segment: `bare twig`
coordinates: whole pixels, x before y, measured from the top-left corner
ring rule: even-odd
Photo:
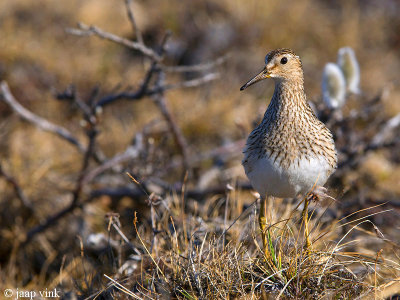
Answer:
[[[169,110],[167,106],[165,97],[163,93],[154,95],[154,100],[160,111],[168,124],[170,130],[182,156],[182,159],[184,167],[187,170],[189,166],[188,163],[188,147],[185,139],[181,131],[174,118]],[[160,71],[158,75],[158,79],[155,86],[162,86],[164,78],[164,73]]]
[[[231,157],[240,154],[244,146],[246,141],[243,139],[218,147],[217,147],[207,152],[196,155],[191,155],[188,162],[191,169],[206,160],[217,158],[221,158],[225,161]],[[166,173],[180,166],[181,161],[176,160],[172,160],[164,169],[165,173]],[[162,171],[160,174],[161,175],[165,174]]]
[[[53,226],[62,218],[71,212],[76,208],[82,206],[82,203],[79,201],[84,184],[84,180],[89,164],[89,160],[93,155],[95,148],[95,142],[98,132],[96,128],[95,107],[92,102],[90,109],[91,114],[88,119],[89,123],[89,128],[87,134],[89,141],[83,158],[81,170],[78,177],[75,188],[72,194],[72,201],[68,206],[57,213],[53,215],[46,219],[43,223],[38,225],[32,229],[28,232],[24,241],[23,240],[23,245],[29,243],[33,238],[33,237],[49,228],[49,227]]]
[[[31,203],[27,197],[26,197],[21,188],[17,180],[12,176],[5,171],[2,166],[0,161],[0,177],[4,177],[5,180],[12,186],[17,197],[25,207],[32,211],[33,211],[33,207]]]
[[[108,160],[103,162],[102,164],[96,167],[87,173],[83,179],[83,183],[86,184],[90,183],[94,178],[109,169],[116,169],[121,173],[121,164],[127,161],[132,161],[137,158],[138,158],[144,146],[143,143],[143,137],[146,126],[142,132],[135,133],[134,143],[128,146],[124,152],[117,154]]]
[[[78,29],[74,28],[67,28],[66,31],[71,34],[79,36],[89,36],[94,35],[103,39],[109,40],[121,45],[128,47],[128,48],[136,50],[155,61],[160,61],[161,57],[154,51],[150,48],[146,47],[143,43],[135,42],[130,40],[111,33],[105,31],[95,26],[89,26],[83,23],[78,23]]]
[[[364,141],[359,143],[360,147],[351,151],[345,152],[347,149],[340,149],[347,155],[346,159],[339,163],[338,168],[337,174],[334,176],[339,176],[345,171],[349,168],[353,169],[358,166],[368,152],[380,149],[390,148],[395,147],[400,144],[400,138],[396,136],[395,138],[385,141],[389,135],[393,132],[396,127],[400,125],[400,113],[394,117],[390,119],[376,135],[368,141]]]
[[[120,226],[113,221],[112,220],[112,225],[113,227],[121,237],[124,241],[136,254],[141,255],[141,254],[137,248],[133,245],[122,231],[121,232]]]
[[[95,152],[95,141],[97,134],[95,108],[98,106],[103,106],[123,98],[132,100],[140,99],[146,96],[154,96],[154,100],[167,123],[177,145],[182,155],[184,167],[188,168],[187,157],[187,143],[181,131],[168,108],[165,97],[164,92],[171,89],[190,87],[194,87],[218,78],[218,74],[213,73],[194,79],[174,84],[165,84],[165,74],[160,63],[163,57],[166,43],[171,33],[166,34],[160,46],[159,53],[145,46],[139,32],[137,30],[133,14],[130,8],[131,0],[125,0],[127,7],[129,17],[138,37],[138,42],[134,42],[129,40],[104,31],[97,27],[83,24],[79,24],[79,29],[70,29],[67,31],[75,35],[86,36],[94,35],[101,38],[109,40],[140,52],[152,60],[151,66],[147,72],[143,81],[137,91],[131,92],[126,91],[119,93],[102,97],[95,103],[97,96],[98,89],[95,89],[89,105],[77,98],[76,94],[67,95],[70,99],[74,100],[83,112],[86,120],[89,124],[87,133],[89,140],[88,146],[84,147],[64,128],[53,124],[31,113],[18,104],[9,92],[8,87],[4,82],[1,86],[3,95],[9,105],[25,119],[48,131],[56,133],[69,141],[75,145],[85,154],[83,158],[82,167],[77,179],[76,186],[72,194],[72,201],[67,207],[46,219],[46,221],[30,230],[27,234],[24,244],[28,243],[35,235],[44,231],[58,222],[58,220],[65,216],[76,208],[80,208],[95,197],[91,197],[84,202],[80,201],[83,187],[99,174],[110,168],[116,163],[120,163],[137,156],[137,153],[130,151],[115,156],[90,172],[88,172],[89,161]],[[222,63],[222,58],[216,61],[218,62],[191,67],[192,70],[204,70],[210,68],[214,65]],[[149,88],[153,75],[158,75],[153,87]],[[184,70],[179,68],[177,72]]]
[[[396,147],[396,145],[400,145],[400,139],[395,140],[391,141],[377,145],[376,144],[368,143],[362,147],[359,151],[355,151],[348,154],[345,160],[339,162],[336,172],[332,175],[335,177],[340,177],[346,172],[350,169],[356,169],[366,156],[367,153],[380,149],[391,148]]]
[[[378,145],[383,144],[385,140],[394,130],[396,128],[400,126],[400,113],[399,113],[387,121],[383,127],[373,138],[371,144],[374,145]]]
[[[83,179],[83,183],[86,184],[91,182],[94,178],[102,173],[107,170],[113,168],[117,165],[127,161],[131,161],[136,158],[137,158],[138,154],[138,153],[131,145],[125,152],[118,154],[106,161],[104,163],[97,167],[87,173]]]
[[[88,124],[93,124],[97,122],[96,115],[96,109],[91,107],[79,97],[73,85],[70,85],[65,91],[56,94],[56,99],[61,100],[70,100],[74,102],[78,106],[81,111],[83,115],[84,120],[86,120]],[[99,163],[104,163],[106,158],[104,154],[100,149],[96,149],[93,153],[93,158]],[[92,104],[93,106],[98,94],[100,89],[97,84],[92,90],[87,102]]]
[[[177,145],[178,146],[182,156],[182,159],[185,170],[189,169],[188,168],[188,149],[186,141],[180,129],[177,125],[166,103],[166,100],[164,94],[164,88],[165,74],[158,66],[157,61],[153,61],[152,68],[157,69],[157,76],[155,84],[155,89],[160,89],[159,93],[155,94],[153,98],[161,113],[168,124],[170,130]],[[167,32],[164,37],[161,43],[160,47],[159,56],[163,57],[165,50],[165,46],[171,34],[170,32]]]
[[[54,124],[36,115],[25,108],[20,104],[17,101],[11,93],[9,89],[8,85],[4,80],[0,84],[0,90],[2,97],[3,101],[9,105],[11,109],[25,120],[31,123],[45,131],[53,133],[66,140],[78,148],[80,152],[85,152],[85,147],[65,128]]]
[[[81,207],[75,203],[71,202],[68,206],[55,214],[46,219],[44,223],[40,224],[28,231],[28,232],[25,239],[22,244],[22,247],[30,242],[34,236],[44,231],[48,228],[54,225],[62,218],[71,212],[76,208]]]
[[[84,103],[81,101],[82,110],[84,111],[85,117],[88,123],[87,129],[86,133],[88,138],[88,145],[86,149],[85,154],[83,158],[82,165],[77,181],[75,189],[73,193],[73,197],[72,204],[77,204],[79,200],[82,189],[84,185],[84,180],[89,164],[90,159],[93,155],[95,151],[95,143],[98,132],[97,127],[97,119],[95,115],[96,114],[95,97],[90,97],[89,104]]]
[[[58,221],[73,211],[77,208],[81,208],[85,204],[89,203],[91,199],[87,201],[83,202],[78,201],[82,187],[82,179],[78,179],[77,186],[73,193],[73,198],[70,204],[65,208],[61,210],[55,214],[47,218],[43,223],[38,225],[30,230],[28,232],[24,241],[22,245],[26,245],[31,241],[33,237],[40,233],[57,224]],[[89,155],[86,156],[89,157]]]
[[[150,68],[145,79],[137,91],[132,92],[124,91],[119,93],[107,95],[101,98],[98,102],[97,106],[105,106],[112,103],[117,100],[123,99],[130,100],[140,100],[145,97],[149,96],[153,96],[164,92],[169,90],[183,88],[190,88],[199,86],[210,82],[219,78],[219,73],[210,73],[205,75],[198,78],[193,79],[173,84],[166,84],[162,86],[156,86],[149,89],[149,82],[156,70],[155,68]]]
[[[132,25],[137,32],[138,42],[134,42],[116,35],[106,32],[95,26],[91,26],[81,23],[78,24],[79,29],[70,28],[66,31],[72,34],[80,36],[86,36],[95,35],[101,38],[106,39],[125,46],[139,51],[144,55],[152,59],[153,62],[138,90],[134,92],[125,91],[118,93],[105,96],[100,99],[97,104],[99,106],[104,106],[120,99],[135,100],[139,100],[147,96],[151,96],[159,94],[171,89],[188,88],[198,86],[219,78],[219,74],[215,73],[210,73],[195,79],[185,81],[174,84],[170,84],[156,85],[155,87],[149,88],[150,81],[154,73],[162,69],[172,72],[197,71],[209,69],[224,62],[227,56],[221,57],[214,61],[193,66],[169,67],[164,67],[159,64],[162,59],[165,49],[165,45],[168,39],[171,34],[168,32],[162,41],[159,53],[149,48],[144,44],[140,34],[137,29],[133,14],[130,8],[131,0],[124,0],[127,7],[128,17],[130,18]]]
[[[219,74],[217,73],[210,73],[200,77],[190,80],[179,82],[175,84],[170,84],[158,87],[157,89],[157,86],[154,90],[150,91],[155,94],[161,92],[162,92],[173,89],[186,88],[196,87],[204,84],[217,79],[219,78]]]
[[[155,64],[153,64],[147,72],[145,77],[141,85],[137,91],[132,93],[128,92],[122,92],[117,94],[113,94],[102,97],[97,103],[97,106],[104,106],[113,102],[120,99],[138,100],[146,96],[152,95],[152,93],[148,91],[148,87],[151,79],[155,71],[156,71]]]
[[[73,193],[73,198],[72,202],[76,204],[79,200],[79,199],[82,189],[84,185],[84,180],[89,164],[90,157],[93,155],[96,136],[97,136],[97,130],[94,128],[88,132],[89,142],[89,144],[85,153],[83,160],[82,166],[77,182],[76,187]]]
[[[196,72],[205,71],[213,68],[226,62],[229,57],[229,54],[222,56],[212,61],[198,64],[194,65],[176,66],[163,66],[163,70],[167,72]]]
[[[57,93],[56,98],[59,100],[72,100],[77,106],[81,111],[83,114],[84,119],[87,120],[92,123],[96,121],[95,119],[95,115],[93,114],[89,105],[80,98],[74,86],[70,85],[66,90],[60,93]],[[90,100],[87,102],[93,103],[97,97],[98,94],[101,88],[97,85],[92,89],[91,94],[88,98]]]
[[[142,35],[140,31],[137,26],[134,16],[131,6],[131,5],[133,1],[131,0],[125,0],[125,3],[127,11],[128,17],[130,21],[133,31],[136,35],[137,42],[144,45]]]
[[[158,243],[157,234],[156,215],[155,206],[151,198],[151,194],[149,198],[150,207],[151,223],[152,231],[152,235],[151,248],[150,252],[153,253],[154,250],[155,255],[158,256]]]

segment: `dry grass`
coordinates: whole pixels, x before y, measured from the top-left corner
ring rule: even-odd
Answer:
[[[66,298],[93,299],[125,298],[234,299],[309,299],[385,299],[399,293],[400,233],[399,210],[399,154],[394,147],[356,155],[361,161],[356,166],[339,169],[327,185],[337,201],[314,203],[310,209],[312,250],[304,250],[303,229],[298,202],[276,199],[269,203],[270,257],[263,257],[257,221],[255,199],[245,186],[247,182],[240,164],[241,147],[196,161],[184,186],[187,193],[182,197],[182,172],[179,153],[155,104],[149,97],[136,102],[124,101],[106,108],[99,117],[97,147],[109,158],[125,150],[143,132],[143,150],[137,158],[100,174],[82,190],[81,199],[88,202],[74,210],[53,227],[38,235],[27,245],[21,246],[27,232],[70,203],[82,164],[82,154],[64,141],[21,121],[0,100],[0,164],[6,173],[12,175],[32,204],[33,210],[21,203],[11,182],[0,176],[0,287],[29,290],[58,289]],[[321,75],[324,63],[335,60],[338,48],[349,45],[354,49],[361,65],[362,96],[351,98],[343,111],[344,118],[364,113],[375,95],[385,95],[367,118],[357,117],[348,123],[335,122],[333,128],[339,149],[362,147],[388,119],[398,113],[400,91],[398,87],[400,7],[395,1],[386,0],[376,3],[344,0],[335,2],[308,1],[192,1],[191,6],[179,1],[134,1],[134,12],[145,41],[150,46],[158,45],[167,29],[173,32],[165,60],[168,65],[201,63],[229,53],[228,61],[215,69],[221,74],[221,79],[195,89],[178,89],[166,93],[167,102],[189,144],[190,156],[195,158],[244,138],[262,116],[273,88],[272,83],[256,86],[243,95],[238,88],[262,66],[265,53],[273,48],[292,47],[303,61],[308,99],[319,106]],[[70,103],[54,100],[55,91],[62,91],[72,82],[82,99],[87,99],[96,83],[100,85],[100,94],[108,94],[116,85],[137,87],[149,65],[139,53],[95,38],[79,38],[66,33],[64,29],[82,21],[128,38],[134,37],[122,0],[119,4],[107,0],[85,1],[64,1],[56,4],[49,1],[6,0],[0,2],[0,78],[7,81],[16,98],[26,107],[39,115],[67,128],[86,146],[87,140],[78,108]],[[104,188],[133,188],[134,194],[90,196],[92,192]],[[125,172],[133,173],[151,196],[141,193]],[[168,74],[168,84],[190,78],[194,74]],[[99,164],[91,159],[87,170],[94,170]],[[344,162],[347,154],[342,152],[338,158]]]
[[[83,288],[82,293],[87,295],[93,292],[92,296],[109,295],[119,298],[132,293],[141,298],[216,299],[245,299],[256,298],[279,299],[353,299],[371,294],[374,288],[390,276],[398,276],[400,271],[398,262],[383,259],[380,253],[375,256],[351,251],[352,245],[358,241],[348,238],[366,219],[358,218],[349,224],[331,220],[322,221],[326,211],[319,213],[314,210],[310,225],[312,245],[311,249],[304,249],[302,224],[299,211],[289,203],[285,203],[278,199],[270,206],[269,219],[273,222],[269,228],[270,256],[266,257],[260,246],[258,224],[254,223],[257,217],[254,204],[236,218],[236,211],[230,207],[226,212],[230,217],[225,226],[222,218],[210,217],[210,211],[204,209],[194,213],[182,208],[182,199],[176,195],[158,201],[157,206],[153,207],[157,222],[153,224],[157,234],[153,234],[150,224],[145,226],[135,214],[134,226],[137,235],[134,243],[142,254],[134,260],[124,262],[131,267],[115,273],[113,278],[126,289],[125,291],[108,280],[109,286],[103,290],[95,292]],[[231,200],[235,191],[230,191],[223,197]],[[343,235],[340,229],[350,225]],[[219,209],[221,216],[224,209],[223,204]],[[366,232],[380,238],[376,233]],[[205,203],[205,208],[212,203]]]

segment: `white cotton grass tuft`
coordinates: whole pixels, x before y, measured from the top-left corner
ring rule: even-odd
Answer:
[[[351,47],[344,47],[339,49],[338,53],[337,64],[341,69],[344,75],[346,81],[347,91],[356,94],[360,94],[360,69],[359,64],[356,58],[355,53]]]
[[[323,99],[326,104],[330,109],[334,109],[342,107],[345,103],[346,99],[346,81],[343,73],[339,66],[334,63],[327,63],[325,66],[322,77],[322,93]]]

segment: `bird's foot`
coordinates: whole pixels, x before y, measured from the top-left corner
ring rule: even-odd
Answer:
[[[321,199],[330,198],[330,197],[327,193],[326,194],[327,190],[325,187],[321,186],[317,186],[312,190],[311,190],[307,196],[307,200],[309,201],[313,201],[317,202],[321,200]]]

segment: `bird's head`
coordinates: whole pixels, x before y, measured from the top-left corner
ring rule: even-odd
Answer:
[[[239,89],[242,90],[257,82],[267,78],[272,78],[278,81],[303,81],[303,75],[302,64],[300,58],[290,49],[282,48],[284,49],[280,49],[274,50],[268,53],[265,58],[265,66],[262,71],[251,79]]]

